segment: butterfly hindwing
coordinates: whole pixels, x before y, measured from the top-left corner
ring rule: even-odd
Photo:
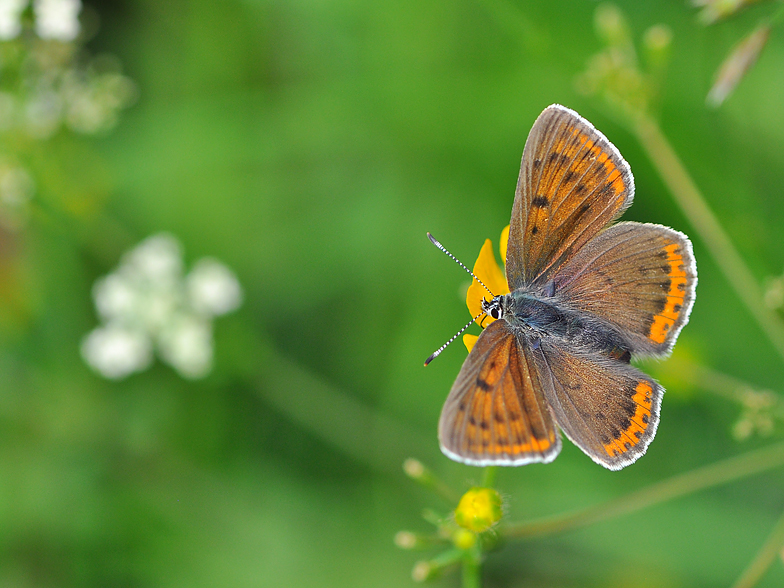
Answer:
[[[447,398],[439,423],[439,437],[442,451],[454,459],[472,465],[521,465],[527,463],[552,461],[561,450],[561,440],[543,394],[538,371],[521,350],[520,344],[506,322],[498,319],[483,331],[465,362]]]
[[[669,352],[674,344],[681,329],[687,322],[694,299],[697,277],[695,262],[690,241],[684,234],[660,225],[623,222],[612,226],[589,242],[561,267],[553,279],[555,296],[560,304],[597,316],[621,330],[628,341],[632,354],[661,356]]]
[[[658,425],[661,401],[664,390],[657,382],[632,365],[582,350],[567,349],[554,340],[545,340],[532,355],[541,375],[543,390],[557,422],[569,439],[596,462],[611,470],[618,470],[630,464],[643,455],[655,434]]]
[[[628,165],[615,147],[586,120],[573,111],[558,105],[552,105],[543,111],[534,124],[525,146],[511,218],[506,264],[507,279],[511,290],[539,282],[544,283],[566,258],[572,255],[631,205],[634,192],[633,178]]]

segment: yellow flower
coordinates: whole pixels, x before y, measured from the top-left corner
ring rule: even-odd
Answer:
[[[496,296],[510,293],[504,272],[497,262],[493,254],[491,240],[487,238],[473,267],[473,274],[482,281],[492,292]],[[467,292],[466,302],[472,318],[482,312],[481,301],[484,299],[488,301],[492,300],[492,296],[477,280],[473,280]],[[501,258],[505,263],[509,233],[509,225],[503,229],[500,239],[500,250]],[[464,334],[462,340],[470,352],[479,336],[468,334]],[[480,321],[482,326],[486,326],[496,319],[485,315]]]
[[[498,492],[492,488],[476,487],[467,491],[461,499],[455,512],[455,522],[462,527],[474,532],[479,533],[486,531],[502,518],[501,498]]]

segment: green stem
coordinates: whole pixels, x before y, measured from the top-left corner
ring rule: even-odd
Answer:
[[[670,478],[606,503],[586,508],[575,512],[555,515],[528,522],[509,525],[501,532],[505,538],[525,538],[556,533],[581,527],[636,511],[708,488],[736,480],[784,465],[784,443],[779,443],[765,448],[749,452],[700,468]]]
[[[494,488],[497,476],[497,472],[498,468],[495,466],[489,466],[485,468],[484,472],[482,485],[486,488]]]
[[[465,554],[462,566],[462,583],[461,588],[481,588],[481,549],[478,541],[475,547]]]
[[[414,480],[423,486],[438,495],[449,504],[453,505],[457,504],[461,497],[459,494],[454,491],[428,468],[418,460],[409,457],[404,463],[404,471]]]
[[[416,565],[412,574],[416,582],[421,582],[430,580],[438,576],[446,570],[460,563],[464,560],[464,552],[459,549],[454,549],[446,551],[427,561],[421,561]]]
[[[744,571],[732,587],[734,588],[751,588],[758,583],[769,568],[778,557],[780,551],[784,545],[784,512],[782,514],[770,535],[759,551],[754,559]]]
[[[765,305],[760,286],[712,211],[655,120],[647,115],[641,113],[633,122],[632,129],[641,145],[674,197],[677,203],[702,240],[725,277],[779,354],[784,360],[784,324],[779,316]]]

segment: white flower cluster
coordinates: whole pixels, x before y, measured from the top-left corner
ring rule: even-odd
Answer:
[[[92,134],[109,130],[117,123],[119,112],[131,104],[136,97],[136,88],[130,79],[120,73],[120,67],[116,61],[105,57],[85,61],[80,50],[83,39],[78,37],[80,27],[78,16],[81,9],[81,0],[33,0],[33,7],[36,36],[21,34],[25,24],[22,15],[30,2],[26,0],[0,0],[0,42],[9,49],[3,51],[0,61],[0,132],[20,131],[35,139],[47,139],[64,126],[77,133]]]
[[[15,38],[20,35],[22,30],[21,15],[28,3],[27,0],[0,0],[0,40],[7,40]]]
[[[36,34],[41,38],[68,42],[74,40],[80,32],[80,25],[78,17],[82,7],[80,0],[34,0],[33,5],[34,19]],[[29,4],[29,0],[0,0],[0,40],[10,40],[19,36],[22,31],[22,14]]]
[[[181,245],[174,236],[164,233],[150,237],[125,254],[116,270],[96,282],[93,291],[95,306],[104,323],[86,336],[81,347],[82,356],[89,366],[106,378],[120,379],[150,366],[155,350],[161,360],[172,366],[185,378],[202,378],[211,370],[213,357],[212,318],[237,309],[242,301],[242,289],[234,273],[216,259],[206,258],[197,261],[189,273],[184,275]]]
[[[41,55],[43,61],[36,64],[42,67],[20,68],[25,72],[24,88],[5,87],[0,80],[0,131],[7,132],[17,129],[34,139],[45,140],[51,137],[63,126],[75,132],[83,134],[94,134],[112,129],[119,119],[119,112],[131,104],[136,97],[136,87],[130,79],[115,70],[97,72],[93,66],[85,67],[67,64],[51,67]],[[0,77],[4,73],[2,64],[0,64]]]
[[[119,62],[109,57],[90,58],[83,49],[84,38],[80,34],[79,14],[82,8],[81,0],[0,0],[0,227],[7,230],[20,230],[29,216],[29,201],[33,194],[33,179],[30,173],[17,164],[17,150],[23,151],[29,140],[45,141],[63,128],[81,134],[94,134],[110,130],[117,124],[121,111],[131,105],[137,94],[135,83],[122,74]]]

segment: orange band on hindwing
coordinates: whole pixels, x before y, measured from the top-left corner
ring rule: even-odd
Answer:
[[[649,381],[641,380],[637,385],[631,398],[634,403],[634,414],[630,416],[628,426],[618,432],[617,436],[603,447],[610,457],[615,457],[624,453],[638,444],[650,424],[651,410],[653,402],[653,388]]]
[[[658,314],[654,315],[648,336],[653,341],[660,344],[665,342],[670,330],[680,316],[684,303],[688,277],[683,267],[683,257],[679,251],[680,245],[675,242],[664,247],[666,254],[666,262],[669,266],[666,299],[664,307]]]

